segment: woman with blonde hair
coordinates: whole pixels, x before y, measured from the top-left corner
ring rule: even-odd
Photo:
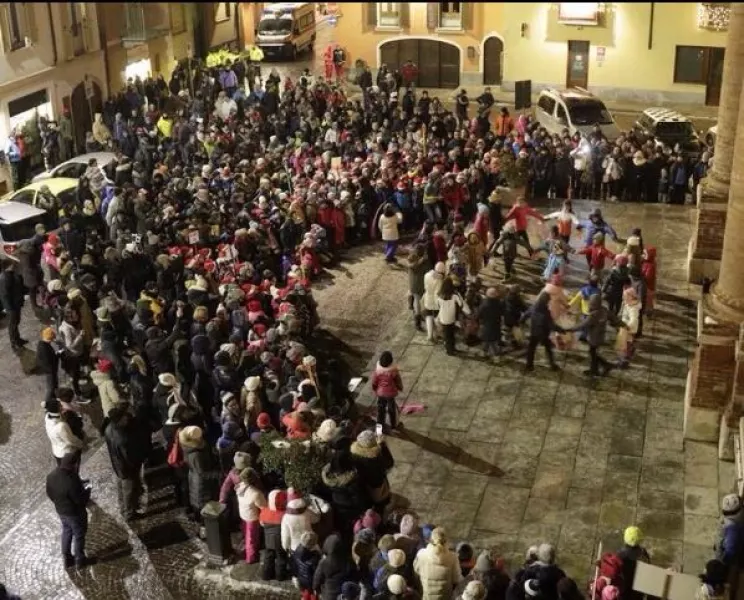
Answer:
[[[449,549],[447,536],[444,528],[438,527],[433,530],[429,543],[426,547],[419,551],[414,561],[413,568],[421,583],[422,595],[422,600],[449,600],[454,589],[463,577],[457,555]]]

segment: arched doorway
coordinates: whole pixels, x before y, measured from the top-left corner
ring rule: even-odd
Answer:
[[[501,85],[503,76],[502,69],[503,41],[497,37],[493,36],[485,40],[483,51],[483,81],[484,85]]]
[[[418,67],[417,86],[431,88],[457,88],[460,83],[461,57],[459,47],[453,44],[424,38],[408,38],[397,40],[387,41],[379,47],[378,66],[385,63],[390,71],[398,69],[408,60],[413,61]]]
[[[85,146],[85,134],[92,129],[93,115],[97,112],[102,112],[102,93],[100,87],[96,82],[91,80],[90,82],[93,90],[93,97],[89,99],[86,96],[85,86],[82,82],[75,87],[71,95],[70,106],[74,132],[76,147],[79,153],[83,153]]]

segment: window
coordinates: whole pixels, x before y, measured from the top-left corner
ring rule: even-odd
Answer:
[[[710,61],[711,48],[699,46],[676,46],[674,70],[674,83],[706,84],[708,76],[708,69]]]
[[[26,3],[11,3],[3,3],[3,38],[7,40],[6,46],[6,50],[13,51],[26,47],[28,34],[27,35],[26,10]]]
[[[571,116],[572,123],[577,126],[598,124],[603,125],[609,125],[613,123],[612,118],[604,105],[601,101],[597,100],[585,99],[587,100],[571,100],[567,102],[568,110]]]
[[[170,3],[170,17],[171,33],[174,35],[182,33],[186,31],[186,27],[185,8],[183,4],[179,3]]]
[[[389,27],[392,28],[400,28],[401,24],[400,3],[377,3],[377,26],[381,28]]]
[[[69,31],[71,38],[71,52],[72,56],[79,56],[85,53],[85,45],[83,35],[83,31],[82,22],[83,18],[80,12],[81,3],[70,2],[66,4],[66,8],[68,15]]]
[[[563,105],[559,104],[557,108],[557,111],[556,116],[560,124],[568,124],[568,120],[566,111]]]
[[[64,165],[60,166],[54,173],[54,177],[61,177],[78,178],[83,175],[86,169],[86,165],[79,163],[71,163]]]
[[[440,12],[439,27],[446,29],[462,29],[462,3],[458,2],[440,2],[439,5]]]
[[[33,205],[35,197],[35,191],[31,190],[23,190],[13,196],[12,199],[13,201],[29,205]]]
[[[548,96],[542,96],[538,102],[538,108],[549,115],[552,115],[555,107],[555,100],[554,100]]]
[[[229,2],[216,3],[215,23],[223,22],[230,20],[231,16],[231,7]]]

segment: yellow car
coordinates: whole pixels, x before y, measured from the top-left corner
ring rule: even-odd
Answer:
[[[46,186],[53,195],[66,201],[70,195],[74,196],[78,183],[77,179],[60,177],[62,178],[53,178],[29,184],[22,188],[8,193],[0,198],[0,204],[5,202],[12,201],[32,206],[36,206],[39,192],[42,187]]]

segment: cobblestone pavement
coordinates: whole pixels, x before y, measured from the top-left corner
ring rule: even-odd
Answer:
[[[583,348],[562,357],[563,373],[550,373],[539,356],[536,373],[521,375],[522,357],[508,356],[488,364],[463,345],[457,357],[449,357],[415,333],[406,307],[407,275],[402,268],[385,265],[379,247],[356,248],[316,291],[325,330],[341,340],[340,351],[360,373],[373,364],[376,351],[389,347],[400,361],[406,390],[400,401],[425,403],[426,412],[404,418],[408,439],[390,439],[397,465],[391,474],[393,489],[427,519],[446,525],[455,539],[468,538],[515,561],[530,542],[549,540],[557,544],[560,563],[583,583],[598,539],[615,545],[624,526],[636,520],[644,530],[654,561],[697,573],[712,547],[719,496],[733,484],[733,465],[718,463],[714,446],[682,441],[682,407],[688,359],[693,343],[695,316],[690,287],[684,281],[685,250],[694,216],[689,207],[609,205],[602,207],[621,235],[637,224],[643,227],[645,242],[659,246],[659,308],[647,324],[647,334],[630,369],[592,384],[580,375],[586,360]],[[24,376],[18,358],[11,354],[5,334],[0,335],[1,374],[5,383],[0,394],[0,579],[25,599],[130,598],[266,598],[282,590],[242,591],[193,575],[203,549],[192,526],[171,506],[170,489],[152,489],[148,499],[148,517],[128,527],[118,515],[115,480],[94,426],[101,417],[96,402],[85,410],[91,444],[81,471],[95,484],[88,548],[103,561],[84,575],[72,577],[62,569],[58,556],[58,520],[44,494],[44,477],[53,465],[43,427],[41,378]],[[535,293],[540,264],[520,258],[517,272],[528,293]],[[574,289],[585,279],[584,261],[573,260],[566,285]],[[29,310],[24,316],[23,335],[34,340],[39,327]],[[483,271],[486,283],[501,275],[499,262]],[[584,202],[578,208],[583,215],[593,204]]]

